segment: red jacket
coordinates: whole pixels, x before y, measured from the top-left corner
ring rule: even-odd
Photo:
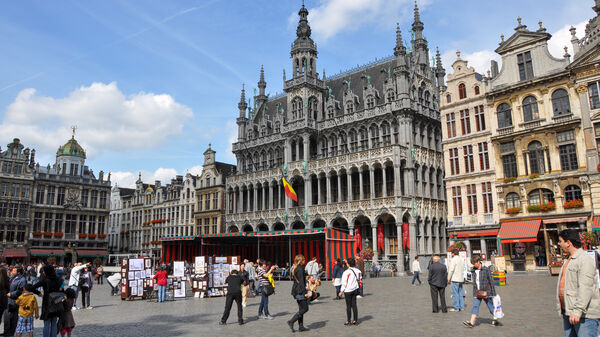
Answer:
[[[167,285],[167,278],[168,276],[166,271],[158,271],[153,277],[153,279],[157,279],[157,285]]]

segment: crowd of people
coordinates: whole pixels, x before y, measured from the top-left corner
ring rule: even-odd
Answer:
[[[272,320],[273,316],[269,313],[269,297],[275,293],[275,283],[273,278],[274,272],[280,268],[267,261],[259,259],[255,263],[245,259],[239,271],[233,270],[226,280],[228,285],[224,313],[219,323],[223,325],[227,322],[234,300],[237,306],[238,324],[244,324],[243,311],[246,306],[246,298],[259,295],[261,299],[258,309],[258,319]],[[304,256],[300,254],[294,258],[293,265],[286,270],[293,283],[291,291],[291,295],[298,305],[298,310],[287,323],[292,331],[295,332],[295,324],[298,323],[298,331],[308,331],[304,324],[304,315],[309,311],[309,303],[319,300],[320,294],[317,287],[321,286],[322,269],[315,258],[307,262]],[[335,300],[344,298],[346,303],[347,319],[344,325],[358,325],[358,313],[357,298],[361,298],[363,289],[362,271],[356,268],[356,261],[351,258],[346,260],[337,260],[332,273],[332,282],[335,292]]]
[[[61,335],[70,337],[75,324],[72,312],[81,308],[92,309],[90,301],[90,293],[93,288],[94,283],[103,284],[104,271],[102,265],[94,266],[90,263],[62,266],[39,263],[34,263],[27,265],[16,264],[0,264],[0,314],[3,324],[3,332],[1,336],[21,336],[25,333],[33,337],[34,317],[43,320],[43,336],[47,337]],[[81,306],[77,307],[77,299],[81,295]],[[38,303],[38,297],[41,297],[41,307]]]

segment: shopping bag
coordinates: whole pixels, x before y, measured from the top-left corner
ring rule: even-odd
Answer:
[[[493,302],[494,312],[493,317],[494,315],[494,319],[500,319],[504,317],[504,314],[502,308],[501,299],[499,295],[497,295],[493,297]]]

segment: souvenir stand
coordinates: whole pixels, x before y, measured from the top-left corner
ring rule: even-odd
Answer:
[[[238,265],[244,258],[254,262],[258,257],[282,266],[287,262],[292,265],[295,254],[303,254],[309,261],[314,255],[318,262],[323,264],[329,279],[337,258],[344,259],[354,257],[356,249],[354,237],[341,230],[330,228],[314,228],[312,229],[298,229],[279,231],[249,232],[235,232],[189,236],[161,237],[163,262],[167,264],[174,260],[191,260],[197,256],[205,256],[207,265],[213,264],[214,260],[209,261],[210,257],[238,257]],[[206,272],[210,275],[211,268]]]
[[[207,297],[208,287],[208,268],[206,258],[205,256],[197,256],[194,258],[193,273],[191,279],[191,287],[195,298],[202,298]]]
[[[144,299],[150,296],[153,290],[155,281],[152,278],[152,260],[149,258],[124,258],[121,263],[121,279],[123,280],[121,286],[121,299],[124,300]]]
[[[230,274],[232,270],[240,270],[239,262],[240,263],[240,256],[228,256],[218,257],[214,256],[208,258],[209,262],[208,287],[207,296],[212,297],[225,296],[227,293],[227,285],[225,281]]]

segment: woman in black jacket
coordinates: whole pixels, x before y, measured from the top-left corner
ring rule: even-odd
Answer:
[[[0,321],[2,321],[2,315],[6,309],[8,305],[8,299],[7,294],[9,291],[10,287],[10,283],[7,269],[3,267],[0,267]]]
[[[44,265],[41,270],[41,276],[38,282],[34,286],[35,289],[42,287],[43,291],[42,308],[40,319],[44,321],[43,337],[55,337],[57,334],[57,320],[60,313],[49,313],[49,293],[61,291],[60,290],[61,283],[57,276],[53,267],[49,265]]]
[[[471,317],[470,321],[464,321],[463,323],[466,327],[471,328],[475,327],[476,319],[479,313],[480,303],[485,302],[493,318],[494,316],[494,312],[493,297],[497,295],[494,286],[492,272],[486,267],[482,265],[481,258],[479,255],[475,255],[470,259],[473,266],[472,276],[473,282],[473,302]],[[487,298],[477,298],[477,290],[487,291]],[[499,322],[494,317],[491,323],[494,326],[498,326]]]
[[[297,320],[299,327],[299,331],[307,331],[308,329],[303,326],[303,315],[309,310],[308,303],[308,299],[309,295],[307,293],[305,268],[304,264],[306,260],[302,254],[298,254],[295,258],[291,272],[291,276],[293,283],[291,294],[296,300],[298,305],[299,311],[287,322],[293,332],[295,332],[294,328],[294,324]]]

